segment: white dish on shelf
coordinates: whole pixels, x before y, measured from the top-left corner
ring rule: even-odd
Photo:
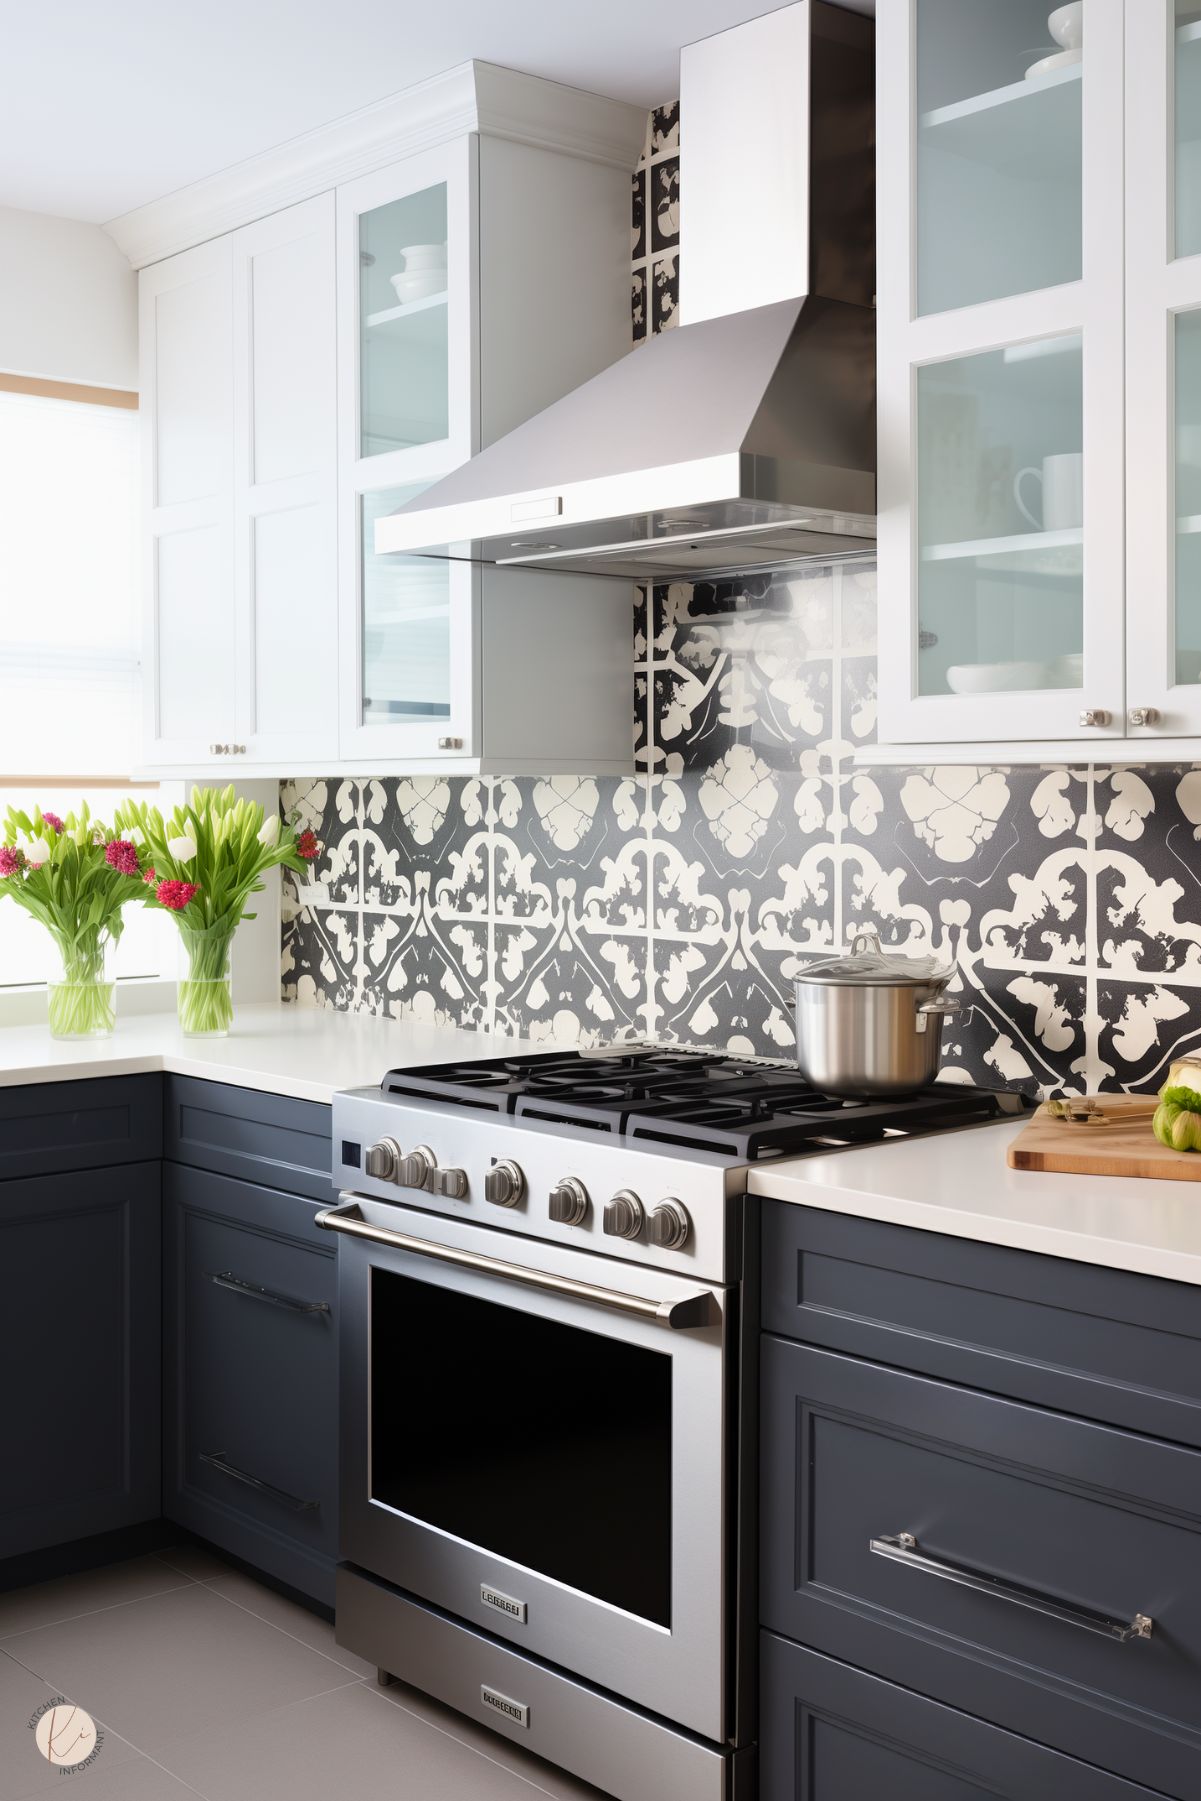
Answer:
[[[1055,42],[1066,49],[1080,50],[1083,43],[1083,29],[1084,9],[1083,0],[1074,0],[1069,4],[1061,5],[1050,13],[1047,20],[1048,31]]]
[[[1076,688],[1083,685],[1084,671],[1084,653],[1067,653],[1053,658],[1047,666],[1048,673],[1045,685],[1049,687],[1062,688]]]
[[[437,244],[416,244],[402,247],[401,252],[406,272],[413,273],[420,270],[447,269],[447,243]]]
[[[429,270],[407,271],[391,276],[390,281],[399,301],[403,304],[425,299],[444,293],[446,288],[446,270]]]
[[[948,668],[946,676],[948,686],[954,694],[973,695],[996,692],[1019,692],[1046,687],[1051,665],[1044,661],[1016,661],[952,666]]]
[[[1076,47],[1059,51],[1041,58],[1026,69],[1024,79],[1032,80],[1057,70],[1079,64],[1082,60],[1082,48]]]

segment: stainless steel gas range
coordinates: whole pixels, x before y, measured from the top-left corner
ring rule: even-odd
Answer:
[[[747,1165],[763,1158],[939,1128],[996,1114],[1005,1098],[951,1085],[889,1103],[844,1103],[813,1094],[789,1068],[690,1053],[617,1050],[601,1054],[550,1053],[391,1072],[380,1086],[334,1097],[334,1171],[342,1201],[317,1219],[339,1235],[342,1541],[337,1593],[337,1639],[359,1654],[625,1801],[734,1801],[752,1793],[754,1724],[755,1215],[744,1194]]]

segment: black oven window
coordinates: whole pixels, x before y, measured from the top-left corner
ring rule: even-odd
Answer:
[[[454,1535],[663,1627],[670,1626],[672,1373],[670,1356],[377,1268],[372,1271],[371,1342],[372,1494],[377,1500]]]

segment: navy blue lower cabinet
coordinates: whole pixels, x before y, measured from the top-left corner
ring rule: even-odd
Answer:
[[[775,1632],[1031,1739],[1184,1801],[1201,1796],[1201,1450],[767,1335],[762,1342],[761,1621]],[[947,1565],[969,1580],[948,1579]]]
[[[307,1198],[170,1162],[164,1165],[164,1350],[165,1416],[164,1513],[170,1518],[322,1603],[332,1604],[337,1543],[337,1431],[336,1266],[333,1240],[312,1223],[318,1206]]]
[[[0,1560],[153,1520],[160,1515],[160,1166],[157,1160],[0,1181]],[[118,1139],[129,1117],[107,1083],[66,1085],[61,1092],[69,1130]],[[37,1153],[27,1118],[14,1134],[31,1157]],[[53,1137],[53,1119],[48,1113],[37,1120],[37,1131]],[[73,1105],[70,1090],[88,1090],[88,1104]],[[16,1161],[16,1144],[7,1143],[8,1159]]]
[[[760,1743],[760,1801],[1157,1801],[1156,1791],[1102,1770],[764,1632],[760,1649],[762,1704]]]

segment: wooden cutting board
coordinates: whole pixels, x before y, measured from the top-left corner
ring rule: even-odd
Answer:
[[[1159,1144],[1153,1134],[1148,1102],[1155,1097],[1110,1095],[1097,1098],[1108,1118],[1104,1125],[1066,1123],[1037,1112],[1008,1148],[1008,1164],[1015,1169],[1109,1176],[1148,1177],[1201,1182],[1201,1152],[1178,1152]]]

